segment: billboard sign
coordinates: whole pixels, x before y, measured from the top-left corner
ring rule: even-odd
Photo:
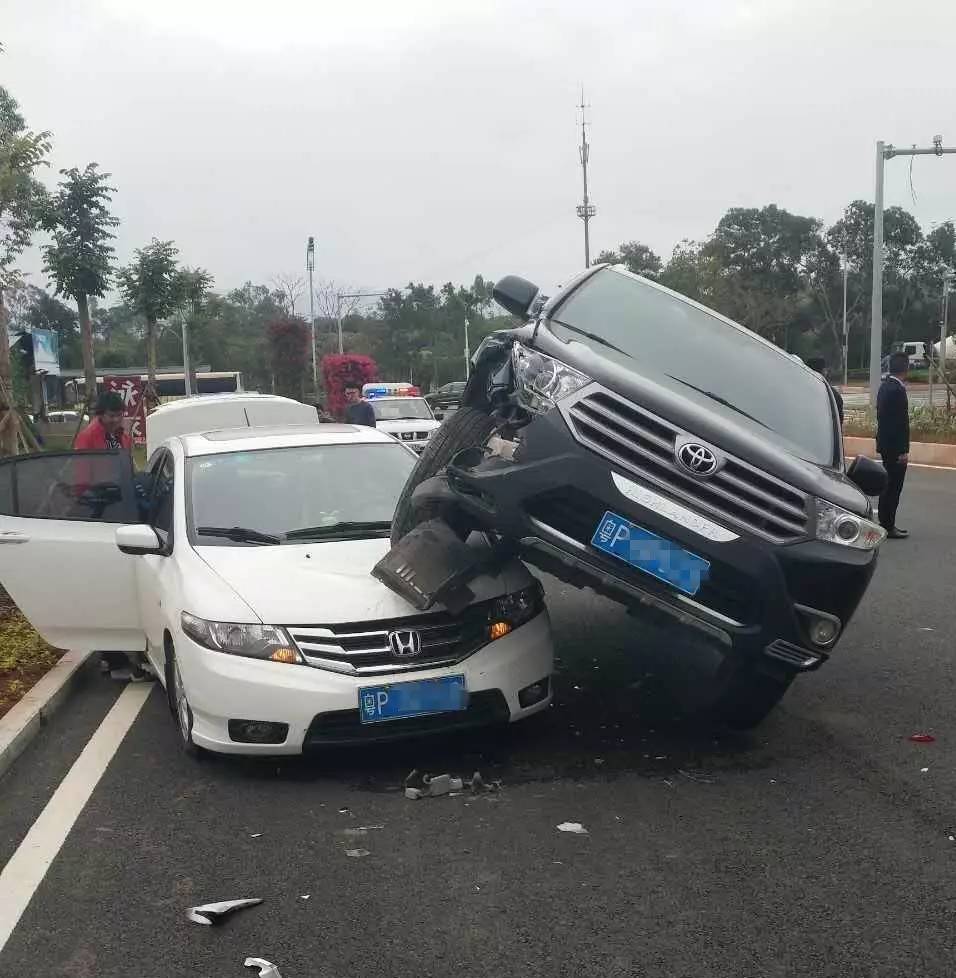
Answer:
[[[119,393],[123,400],[124,408],[124,423],[134,444],[146,444],[146,414],[145,385],[140,377],[127,377],[105,376],[103,382],[106,390]]]
[[[37,373],[46,373],[53,376],[59,376],[60,370],[58,344],[58,334],[52,330],[40,329],[33,329],[32,334],[34,369]]]

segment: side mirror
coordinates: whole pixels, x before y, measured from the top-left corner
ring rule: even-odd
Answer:
[[[498,280],[493,289],[493,297],[495,301],[511,314],[522,319],[527,318],[530,309],[540,289],[535,284],[518,276],[510,275]]]
[[[125,554],[134,555],[159,554],[164,551],[164,547],[155,531],[151,526],[144,524],[133,524],[118,527],[115,533],[115,541],[118,548]]]
[[[872,497],[881,495],[886,486],[887,474],[881,463],[863,456],[857,456],[847,470],[847,477],[856,484],[865,495]]]

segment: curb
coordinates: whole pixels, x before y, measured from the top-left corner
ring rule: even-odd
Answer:
[[[82,674],[81,669],[93,653],[68,651],[47,674],[40,679],[4,717],[0,718],[0,777],[4,774],[65,700]]]
[[[956,445],[947,443],[912,442],[910,446],[909,459],[911,465],[918,465],[943,468],[956,468]],[[875,439],[855,436],[844,436],[844,449],[846,455],[853,456],[861,454],[871,458],[877,458]]]

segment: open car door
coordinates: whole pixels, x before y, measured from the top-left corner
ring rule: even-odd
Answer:
[[[54,647],[77,650],[138,651],[145,649],[132,558],[121,553],[114,542],[116,525],[137,522],[138,514],[131,459],[126,451],[40,453],[0,460],[0,582],[42,637]]]

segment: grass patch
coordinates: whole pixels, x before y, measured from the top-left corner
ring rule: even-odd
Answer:
[[[948,413],[945,408],[919,407],[912,409],[910,416],[910,437],[912,442],[956,444],[956,413]],[[845,436],[874,438],[876,433],[875,414],[869,409],[851,409],[846,412],[844,430]]]
[[[63,655],[62,651],[54,649],[43,640],[4,593],[2,607],[0,611],[0,716],[4,715]]]

